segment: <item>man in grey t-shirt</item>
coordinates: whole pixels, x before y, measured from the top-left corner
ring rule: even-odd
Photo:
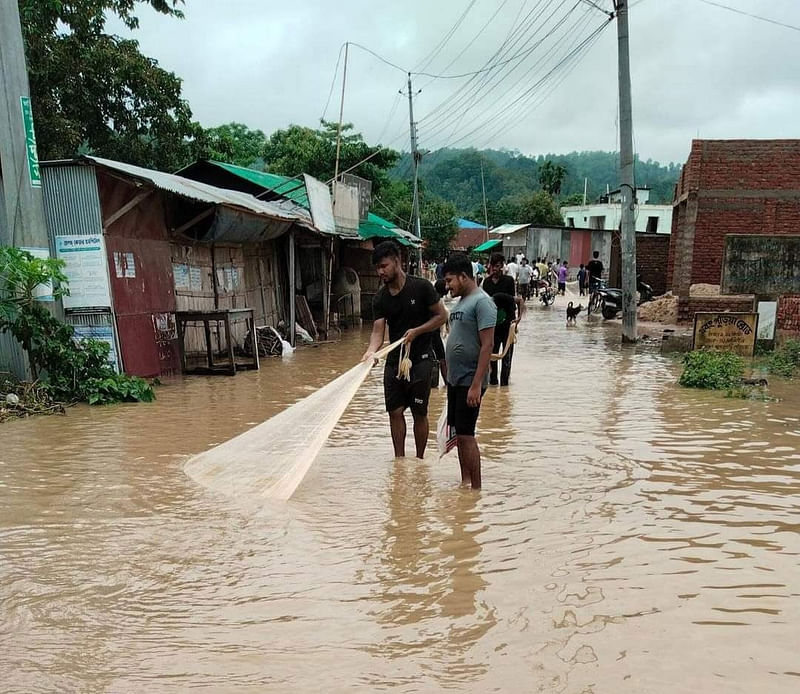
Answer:
[[[481,488],[481,464],[479,447],[475,438],[475,429],[483,393],[488,383],[488,373],[494,338],[497,310],[493,301],[475,282],[470,261],[464,253],[453,253],[443,267],[447,287],[453,297],[460,297],[458,304],[454,306],[449,319],[450,328],[446,346],[446,355],[448,378],[448,425],[451,434],[455,433],[463,484],[471,484],[473,489]]]

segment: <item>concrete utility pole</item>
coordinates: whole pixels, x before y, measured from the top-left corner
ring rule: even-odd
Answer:
[[[620,123],[620,184],[621,206],[622,318],[623,327],[622,334],[622,342],[635,343],[637,339],[637,314],[636,297],[637,279],[636,256],[635,218],[634,211],[636,199],[634,176],[634,157],[632,131],[632,117],[628,18],[628,0],[615,0],[618,36],[618,68]]]
[[[411,153],[413,161],[413,188],[412,217],[414,234],[421,239],[421,230],[419,208],[418,169],[421,156],[418,150],[417,143],[416,124],[414,120],[413,109],[413,96],[411,74],[409,71],[408,76],[408,93],[409,107],[410,129]]]
[[[37,250],[39,255],[49,255],[49,245],[42,200],[41,176],[36,146],[23,41],[17,0],[0,0],[0,166],[2,170],[2,188],[6,218],[0,226],[0,243]]]

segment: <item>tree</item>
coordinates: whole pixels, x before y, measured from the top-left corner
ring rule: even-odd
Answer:
[[[19,0],[40,159],[54,159],[74,156],[80,151],[97,153],[102,156],[160,169],[173,170],[193,159],[195,140],[202,135],[202,128],[194,122],[188,104],[181,96],[181,80],[139,52],[138,42],[103,33],[108,15],[115,14],[132,30],[139,26],[138,18],[134,13],[137,0]],[[178,18],[184,17],[178,7],[183,0],[145,0],[154,11]]]
[[[490,226],[494,227],[503,224],[533,224],[539,226],[563,226],[563,219],[552,197],[546,191],[537,191],[523,195],[513,196],[506,196],[497,202],[493,201],[487,203],[487,212]],[[483,212],[482,208],[474,211],[475,218],[481,218]]]
[[[560,164],[554,164],[549,158],[540,168],[538,178],[539,182],[543,189],[552,196],[556,196],[560,195],[562,183],[567,173],[567,168]]]
[[[317,130],[292,124],[288,129],[275,131],[267,140],[263,153],[268,171],[288,176],[295,176],[306,173],[324,181],[332,180],[335,172],[336,147],[338,124],[321,120],[322,127]],[[343,124],[342,131],[339,172],[356,167],[351,173],[371,181],[373,194],[378,194],[389,186],[390,180],[387,172],[397,161],[399,153],[391,149],[366,144],[361,134],[353,131],[353,124]]]
[[[583,193],[573,193],[568,196],[562,199],[560,204],[562,207],[567,206],[583,205],[584,196]]]
[[[264,133],[260,130],[252,130],[243,124],[233,122],[212,128],[204,129],[203,134],[203,139],[200,149],[201,157],[262,170],[264,165],[263,157],[267,139]]]
[[[426,190],[424,184],[420,181],[420,222],[422,238],[426,241],[425,252],[428,257],[437,258],[445,255],[458,232],[456,221],[456,210],[453,204]],[[375,209],[378,214],[386,217],[401,228],[410,230],[411,224],[413,189],[409,181],[393,181],[383,192],[381,197],[377,197]]]

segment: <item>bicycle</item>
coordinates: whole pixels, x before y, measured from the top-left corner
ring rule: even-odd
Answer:
[[[588,315],[602,311],[603,301],[602,295],[599,290],[604,289],[606,284],[605,280],[599,279],[601,280],[592,280],[590,284],[591,287],[590,296],[587,308],[587,315]]]

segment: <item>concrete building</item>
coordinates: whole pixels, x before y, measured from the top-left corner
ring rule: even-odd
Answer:
[[[585,205],[566,206],[559,208],[567,227],[584,228],[599,230],[618,230],[620,226],[621,214],[620,191],[616,190],[600,197],[597,202]],[[669,234],[671,230],[673,206],[649,203],[650,188],[637,188],[636,231],[641,232]]]

